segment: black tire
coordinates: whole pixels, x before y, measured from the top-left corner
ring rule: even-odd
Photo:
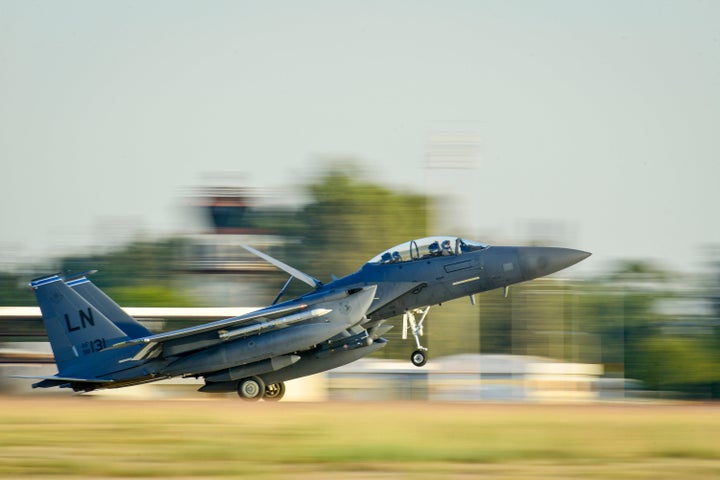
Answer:
[[[274,383],[275,384],[266,385],[264,393],[263,399],[267,401],[278,401],[282,399],[285,395],[286,389],[284,382]]]
[[[242,399],[250,401],[258,401],[263,397],[265,390],[265,385],[261,378],[255,377],[249,377],[238,382],[238,389],[237,387],[238,394]]]
[[[421,367],[425,365],[427,362],[427,357],[424,351],[418,349],[413,352],[410,358],[412,363],[417,367]]]

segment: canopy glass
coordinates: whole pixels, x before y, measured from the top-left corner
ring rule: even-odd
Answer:
[[[407,262],[437,256],[441,256],[460,255],[467,252],[481,250],[489,247],[488,245],[473,241],[451,236],[433,236],[405,242],[385,251],[372,258],[367,262],[376,264]]]

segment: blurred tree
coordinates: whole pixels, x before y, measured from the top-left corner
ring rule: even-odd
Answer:
[[[611,281],[617,281],[624,282],[635,281],[643,283],[658,282],[665,282],[671,277],[665,270],[650,262],[639,260],[626,260],[620,262],[612,273],[607,277]]]
[[[288,258],[322,281],[327,281],[331,275],[342,276],[350,273],[358,268],[365,262],[382,251],[407,240],[426,236],[428,211],[426,196],[395,191],[363,180],[357,168],[349,164],[336,164],[323,176],[307,187],[310,201],[298,214],[301,224],[296,224],[290,233],[300,240]]]
[[[124,305],[157,306],[192,306],[197,303],[183,294],[177,285],[176,268],[186,240],[173,238],[154,242],[149,241],[132,243],[124,248],[103,254],[67,257],[61,260],[61,272],[70,275],[97,269],[97,274],[92,275],[91,280],[110,295],[118,303]]]
[[[374,256],[391,247],[414,238],[421,238],[427,235],[428,201],[426,196],[407,192],[395,191],[365,180],[358,168],[348,163],[336,163],[329,168],[327,172],[306,187],[309,202],[285,224],[279,227],[279,232],[296,241],[291,241],[280,258],[324,282],[330,281],[332,275],[339,277],[353,272]],[[393,341],[378,354],[387,358],[406,358],[406,349],[415,344],[400,341],[401,322],[399,317],[390,321],[397,327],[387,336]],[[308,287],[296,281],[288,293],[288,297],[307,291]]]
[[[637,261],[621,263],[614,273],[605,278],[588,284],[586,288],[586,294],[579,297],[583,329],[598,336],[601,346],[601,360],[608,373],[622,373],[627,378],[633,378],[642,381],[645,387],[652,390],[672,390],[694,398],[720,398],[720,351],[717,340],[717,325],[711,330],[712,334],[700,333],[708,330],[684,326],[686,322],[660,311],[657,301],[687,298],[688,293],[677,293],[669,281],[673,276],[652,265]]]
[[[508,298],[504,298],[500,291],[485,292],[476,296],[479,310],[477,314],[480,327],[479,353],[486,353],[490,354],[499,353],[509,354],[513,353],[513,302],[517,296],[520,286],[514,286]]]
[[[640,261],[630,261],[619,264],[615,270],[605,278],[585,285],[585,294],[579,298],[581,329],[598,337],[601,351],[599,357],[609,373],[623,373],[625,377],[641,379],[645,361],[641,344],[644,339],[654,334],[662,316],[653,308],[657,300],[671,295],[667,282],[668,274],[657,267]]]
[[[5,272],[0,272],[0,306],[30,306],[35,305],[35,298],[31,290],[28,286],[28,279],[21,278],[18,275]]]
[[[485,353],[498,353],[541,356],[561,360],[580,362],[598,362],[597,350],[592,347],[593,339],[588,338],[589,332],[585,331],[579,318],[582,313],[578,307],[578,285],[571,282],[549,278],[543,278],[511,286],[507,299],[502,294],[502,290],[486,292],[477,296],[479,305],[480,339],[480,352]]]
[[[198,306],[194,299],[183,293],[180,289],[171,287],[167,285],[140,285],[112,287],[106,289],[107,294],[120,305],[129,306],[158,307],[191,307]]]
[[[639,340],[638,350],[639,362],[635,370],[635,377],[641,379],[647,387],[657,390],[676,390],[691,396],[718,398],[720,381],[720,354],[707,339],[688,336],[676,336],[655,334]]]

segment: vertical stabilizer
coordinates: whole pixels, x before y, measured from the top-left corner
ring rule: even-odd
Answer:
[[[99,288],[84,276],[67,282],[67,285],[96,308],[129,337],[133,339],[153,335],[149,330],[124,311],[121,307]]]
[[[127,335],[94,306],[64,283],[58,275],[33,280],[30,284],[34,291],[41,310],[44,323],[60,374],[69,371],[95,370],[100,365],[96,365],[92,356],[115,343],[130,339]]]

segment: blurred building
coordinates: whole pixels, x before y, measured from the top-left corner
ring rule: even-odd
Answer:
[[[602,365],[571,363],[540,357],[513,355],[479,354],[462,354],[435,359],[420,370],[404,361],[386,361],[367,358],[327,372],[328,397],[334,400],[411,400],[452,401],[547,401],[551,402],[580,401],[594,401],[600,398],[599,379],[603,372]]]
[[[405,361],[364,358],[348,365],[288,382],[288,395],[284,401],[388,401],[407,400],[453,402],[582,402],[629,399],[622,390],[612,391],[601,381],[602,365],[569,363],[546,358],[512,355],[492,355],[462,354],[435,359],[422,368],[418,368]],[[55,371],[52,355],[46,343],[31,344],[35,361],[28,364],[28,350],[17,353],[24,361],[12,362],[13,350],[0,348],[7,361],[0,367],[0,389],[5,393],[28,394],[32,380],[10,378],[11,375],[52,375]],[[202,380],[191,378],[175,378],[121,389],[94,391],[91,395],[145,398],[164,397],[196,397],[209,395],[196,392],[203,384]],[[33,395],[68,395],[67,391],[60,389],[33,391]],[[217,397],[237,397],[234,393],[213,395]]]
[[[180,267],[185,274],[185,286],[205,304],[212,305],[254,306],[268,304],[268,281],[278,280],[278,272],[276,268],[246,251],[241,245],[246,244],[263,251],[271,251],[284,246],[286,239],[276,233],[273,227],[264,226],[257,220],[263,215],[257,215],[259,194],[255,191],[241,187],[204,187],[190,197],[190,206],[200,219],[203,226],[203,232],[187,235],[187,246]],[[272,288],[279,289],[275,281]]]

